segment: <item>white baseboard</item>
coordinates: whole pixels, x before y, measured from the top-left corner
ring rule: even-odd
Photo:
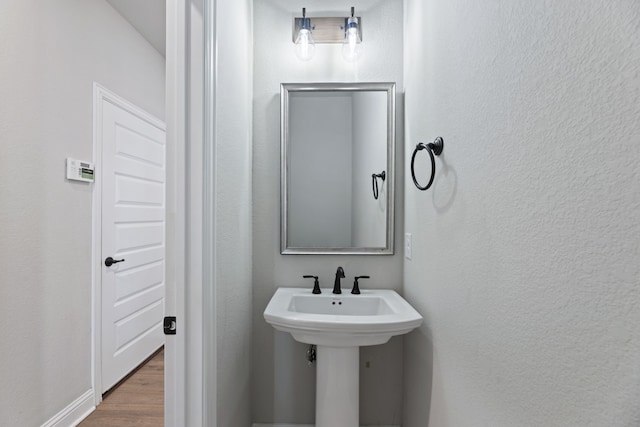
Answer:
[[[61,411],[41,426],[42,427],[75,427],[92,412],[94,411],[95,407],[93,390],[91,389],[83,394]]]
[[[255,423],[251,426],[254,427],[315,427],[314,425],[308,424],[265,424]],[[370,426],[373,427],[402,427],[398,425],[377,425],[375,426]],[[361,426],[364,427],[368,427],[366,426]]]

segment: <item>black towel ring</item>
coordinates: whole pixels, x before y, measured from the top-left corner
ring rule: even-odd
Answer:
[[[413,152],[411,160],[411,172],[413,181],[415,185],[419,190],[424,191],[430,188],[433,182],[435,175],[435,160],[434,155],[439,156],[443,150],[443,146],[444,142],[442,137],[437,137],[433,143],[424,144],[419,142]],[[414,164],[416,155],[418,151],[426,149],[430,156],[431,164],[432,167],[430,179],[426,186],[422,186],[418,183],[415,175]]]
[[[379,196],[378,185],[377,178],[381,178],[383,182],[385,181],[386,177],[386,173],[387,172],[383,171],[379,174],[372,174],[372,186],[374,199],[377,200]]]

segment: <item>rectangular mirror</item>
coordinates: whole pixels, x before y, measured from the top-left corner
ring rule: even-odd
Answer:
[[[394,242],[395,83],[319,83],[315,84],[281,84],[281,254],[393,254]]]

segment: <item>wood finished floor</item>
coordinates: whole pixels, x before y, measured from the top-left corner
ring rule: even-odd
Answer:
[[[78,427],[160,427],[164,426],[164,350],[161,351],[105,397],[103,401],[89,417],[80,423]]]

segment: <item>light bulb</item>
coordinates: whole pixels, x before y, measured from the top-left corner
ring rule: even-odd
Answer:
[[[362,49],[361,44],[361,39],[358,30],[358,18],[353,17],[348,18],[347,27],[345,32],[345,36],[343,44],[343,56],[347,61],[351,62],[356,61],[361,54]]]
[[[307,18],[303,18],[301,22],[301,27],[298,33],[295,43],[295,54],[300,60],[307,61],[311,59],[314,53],[315,49],[315,45],[310,29],[310,20]]]

